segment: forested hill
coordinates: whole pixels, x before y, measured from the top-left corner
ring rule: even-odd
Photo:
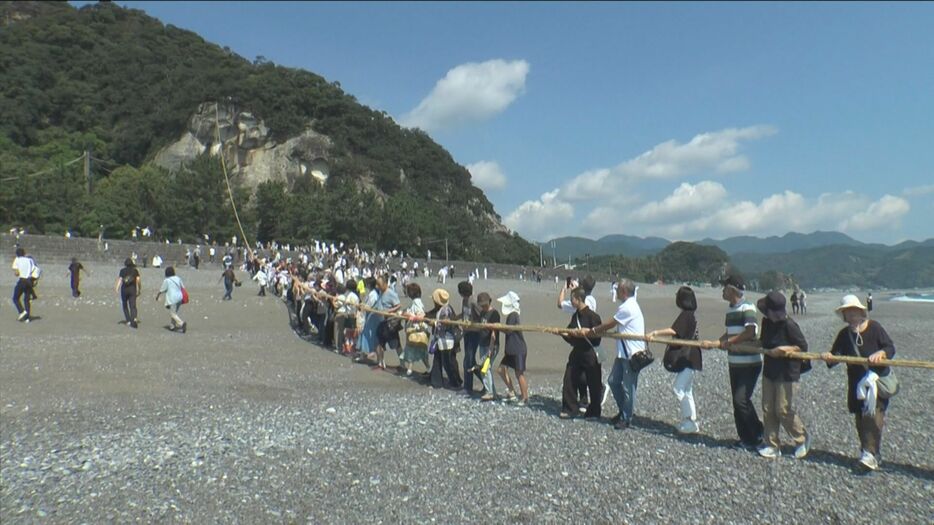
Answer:
[[[96,236],[100,224],[112,238],[126,237],[134,225],[152,225],[163,237],[192,239],[204,233],[230,236],[235,226],[224,193],[218,158],[207,153],[172,172],[152,164],[156,154],[184,136],[200,106],[215,103],[255,117],[268,131],[268,140],[278,145],[309,132],[324,138],[329,177],[323,186],[308,175],[279,179],[239,189],[249,234],[262,240],[301,241],[310,237],[363,242],[373,247],[396,247],[410,252],[441,251],[447,238],[452,257],[526,263],[537,258],[536,247],[506,230],[482,191],[471,184],[470,174],[424,132],[399,127],[388,114],[363,106],[333,82],[311,72],[278,66],[260,57],[250,61],[180,28],[166,25],[138,10],[126,9],[108,2],[76,8],[64,3],[0,2],[0,201],[0,222],[5,229],[14,224],[35,233],[71,232]],[[80,162],[66,164],[91,150],[93,182],[89,187]]]

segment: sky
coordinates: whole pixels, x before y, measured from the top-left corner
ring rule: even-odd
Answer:
[[[934,238],[934,3],[840,3],[378,2],[116,2],[148,13],[166,23],[190,30],[249,59],[261,56],[277,64],[309,70],[339,84],[363,104],[388,113],[401,125],[425,130],[471,172],[474,184],[483,189],[506,225],[532,241],[567,235],[595,238],[612,233],[683,240],[835,230],[865,242],[893,243]]]

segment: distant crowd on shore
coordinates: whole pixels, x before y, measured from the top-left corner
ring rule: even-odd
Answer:
[[[386,353],[396,353],[399,374],[412,377],[417,366],[431,387],[452,389],[485,401],[501,400],[521,407],[529,404],[528,349],[522,332],[482,327],[496,324],[521,325],[521,297],[513,290],[494,300],[488,292],[473,293],[481,272],[477,267],[457,287],[460,303],[459,312],[445,288],[432,290],[430,310],[422,301],[423,291],[415,279],[420,269],[418,262],[395,251],[370,252],[353,247],[315,242],[294,259],[282,258],[277,245],[270,246],[271,258],[256,256],[247,249],[240,271],[248,272],[261,297],[268,291],[287,302],[293,327],[299,334],[348,357],[386,371]],[[786,358],[792,352],[807,352],[808,344],[796,321],[787,313],[785,295],[773,290],[754,305],[745,298],[745,282],[736,274],[722,279],[722,298],[728,304],[724,333],[717,339],[700,341],[699,346],[667,346],[661,363],[673,376],[672,390],[680,407],[679,434],[695,434],[701,431],[692,387],[695,374],[703,369],[702,348],[728,350],[729,382],[737,438],[735,446],[771,459],[781,456],[780,428],[790,435],[796,459],[807,457],[812,437],[793,408],[802,375],[810,371],[810,361]],[[638,286],[625,277],[612,284],[614,300],[621,302],[612,318],[605,321],[598,315],[594,279],[588,275],[578,281],[570,278],[558,292],[556,306],[571,316],[566,329],[559,334],[570,347],[563,382],[560,418],[599,420],[610,391],[619,411],[610,421],[620,431],[633,425],[640,372],[655,361],[646,343],[661,337],[699,341],[696,318],[697,301],[691,287],[679,287],[673,300],[681,312],[670,326],[647,331],[638,299]],[[869,366],[847,364],[847,398],[860,443],[860,465],[869,470],[877,469],[881,460],[881,437],[889,400],[897,391],[897,382],[889,366],[871,366],[896,355],[894,343],[879,323],[869,319],[871,294],[864,306],[856,296],[846,295],[836,311],[846,325],[838,332],[831,351],[821,355],[831,368],[834,356],[868,357]],[[12,268],[16,277],[13,298],[21,322],[29,323],[41,269],[22,247],[17,247]],[[141,275],[132,258],[127,259],[114,282],[127,326],[139,327],[136,299],[142,290]],[[188,292],[173,266],[167,266],[156,300],[163,296],[172,331],[186,332],[189,324],[179,317],[180,307],[188,302]],[[222,258],[225,301],[242,282],[236,275],[233,251],[228,249]],[[645,338],[615,341],[615,357],[605,361],[602,336],[612,330]],[[73,258],[69,271],[73,296],[79,298],[82,264]],[[806,313],[806,294],[796,289],[791,298],[793,313]],[[751,397],[761,375],[761,420]],[[764,354],[738,351],[733,347],[751,343],[760,345]],[[198,268],[200,254],[189,253],[191,268]],[[470,322],[469,328],[435,321],[447,320]],[[454,275],[454,267],[445,265],[442,281]],[[494,369],[505,389],[497,393]],[[426,264],[421,276],[430,277]],[[402,304],[400,289],[408,304]]]

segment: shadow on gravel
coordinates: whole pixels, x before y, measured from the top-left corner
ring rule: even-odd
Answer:
[[[631,429],[639,430],[692,444],[699,444],[711,449],[731,449],[734,439],[719,439],[703,434],[683,435],[678,433],[675,426],[666,422],[642,416],[634,416]],[[811,449],[806,461],[849,469],[853,475],[863,476],[867,474],[864,469],[860,468],[856,458],[833,452],[815,449]],[[879,474],[896,474],[934,482],[934,470],[916,466],[885,461]],[[558,418],[562,408],[561,400],[534,394],[529,397],[529,409]],[[300,328],[297,316],[291,308],[286,307],[289,314],[290,327],[297,337],[325,351],[334,351],[323,346],[318,335],[306,333]],[[410,376],[406,376],[404,371],[394,372],[387,370],[387,372],[396,374],[402,378],[424,386],[430,385],[428,374],[415,372]],[[612,425],[608,417],[605,416],[593,424]],[[357,363],[374,367],[376,363],[365,358]],[[612,403],[609,399],[604,408],[608,405],[612,408]],[[461,389],[448,389],[456,392]]]

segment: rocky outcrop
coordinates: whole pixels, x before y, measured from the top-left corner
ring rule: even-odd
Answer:
[[[218,105],[215,112],[215,102],[201,103],[189,122],[187,128],[179,140],[160,150],[153,159],[153,163],[173,171],[178,170],[198,156],[206,152],[213,156],[223,154],[229,173],[245,186],[252,187],[266,181],[283,181],[290,185],[300,176],[310,175],[323,184],[327,181],[329,173],[329,153],[332,143],[328,136],[315,132],[310,126],[301,133],[281,143],[275,141],[262,120],[231,105]]]

